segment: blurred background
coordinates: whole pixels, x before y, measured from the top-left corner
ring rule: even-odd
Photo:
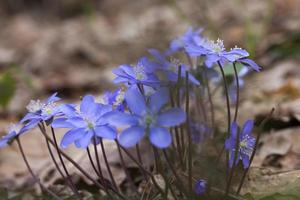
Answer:
[[[0,0],[0,135],[4,135],[10,122],[18,120],[26,111],[25,107],[31,99],[39,98],[43,99],[55,91],[59,92],[59,96],[70,102],[78,102],[81,96],[88,93],[100,95],[104,90],[114,88],[110,82],[113,77],[111,69],[123,63],[134,63],[139,57],[147,55],[147,49],[151,48],[166,49],[173,38],[184,33],[189,26],[205,28],[205,35],[215,39],[219,38],[223,39],[226,47],[230,48],[236,45],[248,50],[253,58],[264,68],[263,72],[247,78],[247,84],[242,95],[241,112],[241,120],[251,117],[256,118],[265,114],[275,105],[277,115],[270,125],[275,134],[266,134],[270,138],[264,139],[275,143],[263,145],[261,153],[256,160],[256,166],[270,166],[282,169],[294,169],[300,166],[300,139],[297,135],[300,121],[300,0],[294,0],[170,0],[63,0]],[[18,157],[13,152],[17,149],[13,148],[0,152],[0,183],[13,186],[18,185],[14,181],[6,182],[26,171],[23,164],[17,164],[7,160]],[[34,160],[40,158],[42,154],[33,149],[31,153]],[[281,148],[273,146],[279,141],[287,141]],[[35,142],[33,148],[37,147],[41,144]],[[28,141],[33,142],[32,138],[28,137]],[[18,166],[14,170],[12,166]],[[11,175],[7,172],[11,169]]]

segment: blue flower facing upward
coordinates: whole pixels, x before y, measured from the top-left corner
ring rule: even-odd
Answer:
[[[169,99],[168,89],[161,89],[146,99],[140,92],[137,88],[132,87],[126,92],[125,97],[128,107],[131,113],[124,113],[116,111],[109,113],[106,117],[111,125],[122,126],[129,126],[119,134],[118,140],[121,145],[125,147],[131,147],[135,145],[146,135],[149,137],[151,143],[158,148],[165,148],[169,146],[172,142],[172,138],[168,128],[169,127],[180,125],[182,123],[186,120],[186,114],[182,109],[178,108],[171,108],[164,111],[163,106],[167,104]]]
[[[256,139],[252,136],[252,132],[254,124],[254,120],[247,120],[243,126],[243,127],[239,135],[239,144],[236,162],[235,165],[237,165],[240,159],[241,160],[242,160],[244,168],[248,168],[250,164],[250,158],[254,149],[256,141]],[[233,166],[236,153],[236,148],[238,131],[238,126],[236,122],[231,123],[231,136],[225,142],[225,146],[226,148],[229,152],[230,157],[229,162],[230,167],[232,167]]]
[[[194,191],[197,195],[201,195],[205,193],[207,185],[207,182],[205,180],[201,179],[196,182],[194,187]]]
[[[19,124],[11,124],[8,129],[8,134],[4,136],[0,139],[0,148],[3,148],[10,144],[16,137],[24,133],[29,129],[25,128],[23,124],[17,123]]]
[[[148,60],[147,58],[141,58],[138,62],[136,66],[131,66],[127,64],[122,65],[117,68],[113,69],[113,73],[117,76],[114,80],[114,83],[125,83],[131,85],[137,84],[141,84],[151,86],[155,86],[159,85],[159,81],[157,77],[156,77],[154,73],[156,69],[155,70],[155,66],[149,65],[147,64]]]
[[[94,97],[90,95],[86,95],[83,99],[80,105],[80,112],[69,113],[65,118],[59,118],[54,120],[52,124],[52,128],[69,128],[70,130],[66,132],[61,141],[61,147],[65,148],[74,142],[77,148],[87,148],[90,143],[91,143],[92,139],[98,140],[99,138],[110,139],[115,139],[117,135],[115,128],[107,124],[107,120],[105,119],[104,115],[112,110],[112,106],[98,103],[95,102]]]

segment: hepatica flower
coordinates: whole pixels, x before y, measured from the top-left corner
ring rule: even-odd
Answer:
[[[205,65],[209,68],[210,68],[219,61],[223,67],[226,62],[234,62],[238,60],[239,59],[244,58],[249,56],[248,52],[240,48],[234,48],[229,51],[226,51],[222,40],[219,39],[216,41],[209,40],[205,38],[204,38],[196,44],[192,43],[187,43],[186,47],[185,48],[187,52],[188,52],[190,56],[205,56]]]
[[[18,136],[22,134],[28,130],[29,129],[25,128],[23,124],[17,123],[19,124],[13,124],[9,126],[8,130],[8,134],[4,136],[0,139],[0,148],[4,148],[5,147],[9,144]]]
[[[28,112],[25,116],[21,121],[21,123],[25,123],[25,127],[28,129],[31,129],[37,126],[39,122],[51,120],[55,116],[61,115],[63,112],[67,112],[70,109],[72,109],[72,106],[67,104],[59,106],[55,103],[61,99],[57,97],[57,93],[54,93],[53,95],[48,98],[45,102],[43,102],[39,100],[31,100],[27,107]]]
[[[201,195],[205,193],[207,185],[207,182],[205,180],[201,179],[196,182],[194,187],[194,191],[197,195]]]
[[[127,83],[131,85],[137,84],[141,84],[151,86],[155,86],[159,84],[159,79],[155,76],[154,72],[155,70],[154,66],[148,65],[146,64],[147,60],[146,58],[141,58],[135,66],[131,66],[127,64],[124,64],[113,70],[113,73],[117,76],[114,80],[114,83]]]
[[[174,53],[178,51],[184,50],[185,44],[190,43],[194,44],[199,42],[201,39],[201,34],[203,30],[202,28],[194,30],[193,26],[192,28],[191,26],[183,35],[173,40],[170,45],[169,50],[167,53],[168,55]]]
[[[184,78],[186,74],[186,71],[188,71],[188,67],[186,65],[182,64],[176,60],[171,61],[171,62],[167,60],[165,55],[161,54],[158,50],[154,49],[149,49],[149,53],[153,56],[155,60],[152,62],[147,62],[147,66],[156,66],[154,67],[158,70],[156,71],[161,71],[164,73],[165,73],[167,80],[173,82],[177,82],[179,66],[181,66],[181,77],[183,77]],[[189,80],[192,84],[197,85],[199,85],[200,84],[198,80],[190,73],[189,74]]]
[[[74,144],[79,148],[87,148],[92,141],[92,139],[96,139],[96,142],[99,138],[110,139],[115,139],[117,134],[115,128],[107,124],[107,120],[105,119],[104,115],[112,110],[112,106],[98,103],[95,102],[94,97],[90,95],[86,95],[83,99],[80,105],[80,111],[67,116],[67,118],[59,118],[53,121],[52,126],[54,128],[67,128],[71,129],[63,136],[61,143],[61,147],[65,148],[72,143],[76,143]]]
[[[108,114],[107,117],[109,122],[114,125],[118,126],[122,126],[127,125],[129,127],[122,131],[119,136],[118,140],[121,145],[125,147],[131,147],[135,145],[146,135],[148,136],[151,143],[158,148],[164,148],[168,147],[171,143],[172,139],[171,135],[168,129],[170,127],[179,125],[186,120],[186,116],[184,111],[179,108],[171,108],[166,110],[162,107],[167,104],[169,99],[168,89],[161,89],[159,90],[147,99],[142,95],[138,89],[134,88],[130,88],[125,95],[125,99],[131,114],[127,113],[123,113],[115,111]]]
[[[252,135],[252,131],[254,123],[254,121],[252,120],[247,120],[243,126],[243,127],[239,135],[240,135],[239,140],[239,145],[236,162],[235,165],[237,165],[240,159],[241,160],[242,160],[244,168],[248,168],[250,164],[250,158],[254,149],[254,148],[256,141],[254,137]],[[228,151],[229,151],[230,157],[229,163],[231,168],[233,166],[234,158],[236,153],[236,149],[237,137],[239,129],[237,123],[233,122],[231,126],[231,136],[225,142],[225,146]]]
[[[125,89],[121,88],[113,92],[105,92],[104,96],[105,100],[105,104],[107,104],[113,106],[113,110],[114,109],[121,111],[125,111],[124,110],[126,106],[125,97]]]

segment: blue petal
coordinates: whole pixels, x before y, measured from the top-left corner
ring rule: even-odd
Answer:
[[[34,119],[30,121],[23,127],[22,131],[25,132],[36,127],[41,121],[40,119]]]
[[[251,135],[252,129],[253,131],[254,121],[252,120],[247,120],[244,124],[243,128],[241,132],[241,138],[243,138],[247,136]]]
[[[73,126],[70,122],[68,122],[66,118],[57,118],[59,119],[55,119],[52,123],[51,126],[54,128],[74,128],[74,124]]]
[[[81,128],[88,126],[87,125],[87,124],[85,120],[83,118],[79,117],[74,117],[70,118],[66,121],[74,127]]]
[[[248,156],[246,155],[242,155],[242,160],[244,168],[245,169],[247,169],[248,168],[250,164],[250,160]]]
[[[97,108],[97,104],[95,103],[94,98],[92,95],[87,95],[85,96],[84,96],[80,105],[80,111],[85,114],[90,115],[91,115],[95,112]]]
[[[67,148],[70,144],[79,139],[85,136],[86,132],[85,129],[81,128],[77,129],[75,129],[71,130],[66,133],[65,134],[62,139],[60,145],[62,149]]]
[[[154,112],[152,113],[157,113],[169,100],[169,92],[167,88],[162,88],[160,89],[150,97],[150,105],[149,103],[150,109]]]
[[[104,115],[103,118],[106,118],[106,120],[110,125],[117,126],[134,125],[138,125],[139,121],[139,117],[138,119],[136,116],[129,114],[117,111],[113,111]]]
[[[55,95],[57,95],[57,92],[53,94],[47,99],[46,104],[47,102],[47,104],[58,101],[61,99]]]
[[[235,140],[237,138],[238,128],[238,126],[236,122],[232,122],[231,127],[231,138],[232,136]]]
[[[6,147],[8,144],[8,139],[1,139],[0,142],[0,149]]]
[[[99,137],[107,139],[111,139],[112,140],[116,138],[117,137],[117,133],[116,130],[108,126],[98,126],[100,127],[96,127],[95,130],[95,134]]]
[[[40,117],[40,116],[33,113],[28,113],[21,119],[20,123],[23,123],[30,120],[35,119],[39,119]]]
[[[150,127],[150,132],[149,137],[152,144],[158,148],[164,148],[168,147],[171,143],[172,142],[172,138],[170,132],[165,128],[156,127],[152,127],[151,129]]]
[[[94,135],[93,131],[89,130],[88,132],[85,132],[84,136],[81,138],[77,140],[76,141],[76,145],[77,147],[86,149],[89,145],[91,143],[91,139],[92,139]]]
[[[248,59],[244,58],[237,61],[245,65],[246,66],[247,66],[253,69],[258,72],[261,70],[261,67],[252,60],[250,59]]]
[[[141,114],[145,113],[147,108],[146,107],[145,100],[143,96],[139,90],[133,87],[129,88],[125,94],[125,99],[128,106],[131,111],[135,114],[141,115]]]
[[[131,127],[127,129],[124,130],[119,136],[118,140],[120,144],[124,147],[128,148],[133,146],[137,144],[143,137],[145,133],[145,132],[144,128],[139,126],[134,126],[136,127]]]
[[[182,109],[178,108],[172,108],[160,114],[157,119],[157,123],[159,126],[163,126],[168,127],[179,125],[186,121],[186,115],[184,111]]]

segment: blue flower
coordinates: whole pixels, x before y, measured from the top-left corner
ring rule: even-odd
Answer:
[[[162,71],[165,75],[168,81],[175,82],[177,82],[178,78],[178,74],[179,66],[181,66],[181,77],[183,77],[184,78],[189,67],[183,64],[180,64],[180,62],[176,60],[174,60],[171,62],[170,62],[167,60],[165,55],[161,54],[158,50],[154,49],[149,49],[149,53],[153,56],[155,60],[152,63],[151,61],[147,62],[147,66],[156,66],[154,67],[158,70],[156,71]],[[194,84],[196,85],[200,85],[199,81],[191,74],[189,74],[189,81]]]
[[[110,139],[115,139],[117,135],[116,130],[114,127],[107,124],[107,119],[103,116],[108,112],[112,111],[112,107],[109,105],[100,104],[95,102],[94,97],[90,95],[86,95],[83,99],[80,105],[80,111],[72,114],[71,113],[64,118],[59,118],[54,120],[52,124],[52,128],[69,128],[70,130],[66,132],[62,139],[61,143],[61,147],[65,148],[74,142],[78,148],[87,148],[90,143],[92,139],[97,139],[101,138]]]
[[[191,122],[190,124],[190,128],[192,136],[192,141],[195,143],[201,143],[207,139],[210,135],[212,131],[211,128],[206,125],[207,124],[201,123]]]
[[[0,148],[3,148],[10,144],[16,137],[22,134],[27,131],[27,127],[26,129],[23,124],[17,123],[19,124],[14,124],[10,125],[8,132],[8,134],[4,136],[0,139]]]
[[[58,94],[56,93],[55,93],[49,97],[45,102],[41,102],[40,100],[31,100],[27,107],[28,112],[25,116],[20,122],[25,123],[25,127],[27,127],[27,129],[32,129],[36,127],[40,122],[45,121],[49,121],[53,119],[53,117],[61,115],[66,112],[70,112],[68,111],[74,109],[72,105],[66,104],[57,106],[56,102],[60,100],[60,98],[56,96]]]
[[[114,111],[110,113],[106,116],[110,124],[118,126],[123,126],[127,125],[128,127],[119,134],[118,140],[122,146],[127,147],[131,147],[135,145],[146,135],[149,137],[151,143],[158,148],[165,148],[169,146],[172,142],[172,138],[170,133],[168,127],[176,126],[182,123],[186,120],[186,116],[183,110],[179,108],[172,108],[165,110],[163,108],[168,102],[169,98],[168,89],[162,88],[155,93],[147,99],[142,95],[138,89],[134,88],[130,88],[125,95],[125,99],[130,110],[131,114]]]
[[[190,27],[183,35],[173,40],[170,44],[169,50],[167,51],[167,55],[169,55],[178,51],[184,50],[185,45],[188,43],[196,44],[197,43],[201,40],[201,34],[203,30],[202,28],[194,30],[193,27]]]
[[[236,61],[239,59],[244,58],[249,56],[248,52],[240,48],[234,48],[229,51],[226,51],[222,40],[218,39],[216,42],[203,38],[201,41],[196,44],[192,43],[188,43],[185,48],[189,55],[192,56],[205,56],[205,65],[209,68],[210,68],[219,61],[223,67],[226,62],[231,62],[231,63]]]
[[[194,191],[197,195],[201,195],[205,193],[207,185],[207,182],[205,180],[201,179],[196,182],[194,187]]]
[[[124,111],[125,107],[126,109],[125,94],[125,89],[121,88],[123,89],[119,89],[113,92],[105,92],[104,96],[105,100],[105,104],[107,104],[113,106],[113,110],[114,109],[121,111]]]
[[[239,145],[236,162],[235,165],[237,165],[240,159],[241,160],[242,160],[244,168],[248,168],[250,164],[250,158],[254,149],[256,141],[256,140],[252,135],[252,130],[254,125],[254,121],[252,120],[247,120],[243,126],[243,127],[239,135],[240,135],[239,140]],[[237,137],[239,129],[237,124],[238,123],[234,122],[231,125],[231,134],[230,138],[226,139],[225,144],[226,149],[229,151],[230,157],[229,161],[230,167],[232,167],[234,162],[234,159],[236,152]]]
[[[159,79],[155,76],[154,71],[155,73],[155,67],[147,64],[148,60],[149,59],[143,58],[141,58],[138,62],[136,66],[131,66],[127,64],[124,64],[115,69],[113,69],[113,73],[118,76],[114,79],[114,83],[127,83],[131,85],[137,84],[141,84],[151,86],[155,86],[159,85]]]

